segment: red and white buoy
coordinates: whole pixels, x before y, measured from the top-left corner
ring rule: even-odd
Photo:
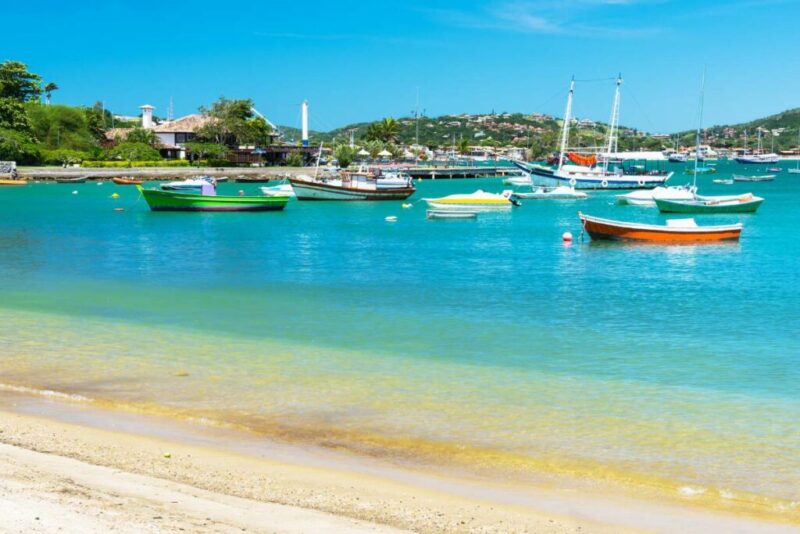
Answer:
[[[569,232],[564,232],[562,235],[562,241],[565,243],[571,243],[573,240],[573,235]]]

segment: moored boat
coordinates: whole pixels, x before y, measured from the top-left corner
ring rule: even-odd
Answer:
[[[506,211],[511,209],[514,205],[510,199],[512,191],[505,191],[501,194],[490,193],[482,190],[478,190],[470,194],[455,194],[437,198],[428,198],[422,199],[427,203],[429,207],[435,210],[470,211]]]
[[[458,210],[427,210],[426,217],[433,220],[453,220],[476,219],[478,214],[478,211]]]
[[[112,180],[114,184],[121,185],[140,185],[144,182],[140,179],[131,177],[113,177]]]
[[[88,180],[88,176],[78,176],[80,177],[66,178],[56,178],[54,182],[61,184],[71,184],[84,183]]]
[[[693,199],[697,188],[696,187],[687,185],[688,186],[681,186],[657,187],[651,190],[634,191],[627,194],[617,196],[617,202],[621,204],[625,204],[637,206],[654,207],[656,198],[671,199]]]
[[[737,182],[758,182],[773,181],[776,176],[774,175],[758,175],[750,176],[733,174],[733,180]]]
[[[727,225],[705,226],[698,226],[693,219],[675,219],[667,221],[667,225],[655,225],[612,220],[585,215],[579,211],[579,217],[585,231],[595,240],[619,240],[671,244],[695,244],[736,240],[740,238],[742,223]]]
[[[368,201],[389,200],[403,200],[411,196],[416,190],[410,178],[392,174],[384,178],[379,174],[365,169],[361,169],[355,172],[342,171],[334,177],[321,177],[302,175],[288,178],[298,200]]]
[[[0,179],[0,186],[18,186],[27,185],[27,182],[28,183],[26,179]]]
[[[262,176],[239,176],[235,178],[235,182],[240,183],[267,183],[275,179],[263,174]]]
[[[160,189],[168,191],[200,191],[205,184],[210,184],[215,185],[217,180],[210,176],[196,176],[198,177],[182,180],[169,182],[161,184]]]
[[[261,187],[260,189],[263,195],[275,197],[286,196],[293,198],[296,196],[293,188],[291,184],[287,183],[273,186],[269,186]]]
[[[209,185],[205,189],[204,194],[167,191],[137,187],[152,211],[201,211],[220,212],[243,211],[274,211],[283,210],[289,200],[288,196],[281,197],[251,196],[218,196],[213,193],[213,187]]]
[[[565,186],[560,186],[553,188],[549,188],[541,186],[526,192],[522,192],[514,191],[513,197],[521,199],[527,199],[544,200],[548,199],[559,200],[576,200],[585,199],[589,196],[582,191],[578,191],[571,187]]]
[[[712,182],[716,184],[725,185],[731,185],[735,182],[734,181],[733,179],[714,179]]]
[[[659,210],[663,213],[691,213],[703,214],[707,213],[711,214],[718,213],[755,213],[765,199],[749,194],[735,196],[707,197],[698,197],[694,199],[682,199],[678,200],[668,199],[656,199],[656,204]]]

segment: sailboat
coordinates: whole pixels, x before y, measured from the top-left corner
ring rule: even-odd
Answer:
[[[699,113],[696,134],[696,143],[693,175],[694,175],[692,198],[685,199],[655,198],[655,203],[661,213],[754,213],[764,200],[749,193],[737,196],[696,196],[697,184],[697,175],[701,173],[698,166],[701,154],[701,133],[703,118],[705,82],[705,72],[704,70],[701,83]]]
[[[735,158],[735,161],[742,164],[770,164],[779,163],[780,160],[778,155],[773,152],[766,154],[763,153],[762,135],[762,127],[757,129],[758,134],[757,139],[757,148],[756,153],[748,155],[743,155]]]
[[[798,154],[798,158],[796,162],[796,167],[793,169],[788,169],[788,173],[793,174],[800,174],[800,154],[799,152]],[[798,129],[798,151],[800,152],[800,126]]]
[[[667,174],[658,173],[652,174],[624,174],[623,170],[617,167],[612,172],[609,168],[613,154],[617,153],[620,99],[622,79],[620,75],[616,80],[616,87],[605,153],[590,155],[583,155],[569,151],[568,146],[575,82],[574,77],[570,83],[565,114],[562,127],[558,162],[555,169],[538,165],[531,166],[529,170],[534,174],[542,185],[551,186],[568,186],[578,189],[648,189],[662,185],[672,176],[671,172]]]

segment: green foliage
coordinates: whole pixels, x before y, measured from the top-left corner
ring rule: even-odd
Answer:
[[[160,153],[151,146],[144,143],[130,142],[126,141],[117,145],[106,152],[106,159],[115,160],[123,160],[130,163],[135,160],[156,161],[161,159]]]
[[[462,155],[468,155],[471,151],[471,146],[469,140],[462,138],[457,144],[457,148],[458,152]]]
[[[20,101],[9,98],[0,98],[0,128],[12,130],[22,133],[31,134],[31,125],[28,117],[26,113],[24,104]]]
[[[55,91],[59,89],[59,87],[56,83],[52,82],[48,82],[44,87],[43,90],[45,94],[48,105],[51,101],[52,93]]]
[[[7,161],[15,161],[21,165],[32,165],[37,164],[40,160],[41,156],[39,148],[28,136],[22,133],[6,129],[0,129],[0,160]]]
[[[186,167],[190,166],[190,162],[187,160],[166,160],[144,161],[121,161],[117,160],[113,161],[103,160],[97,161],[84,161],[81,165],[82,167],[91,168],[116,168],[139,167]]]
[[[25,102],[38,99],[42,92],[41,85],[41,76],[28,72],[27,67],[24,63],[9,60],[0,64],[0,98],[14,100],[18,102]]]
[[[201,142],[233,147],[243,145],[261,145],[267,143],[272,130],[265,120],[254,115],[253,108],[253,103],[251,99],[233,100],[222,97],[209,108],[201,107],[200,112],[211,118],[210,122],[195,132],[195,137]]]
[[[302,153],[298,152],[291,152],[286,159],[285,164],[291,167],[299,167],[303,166],[304,162],[304,158]]]
[[[369,154],[372,159],[376,159],[379,157],[379,153],[384,150],[384,143],[379,140],[366,141],[364,148]]]
[[[87,119],[88,128],[93,137],[97,140],[104,140],[106,128],[111,124],[111,113],[109,110],[105,110],[103,104],[100,102],[95,102],[92,108],[88,108],[84,111],[86,115]]]
[[[195,142],[189,142],[185,144],[190,160],[197,161],[205,158],[212,159],[221,160],[227,155],[228,149],[226,146],[217,143]]]
[[[135,127],[129,132],[125,138],[125,142],[139,143],[143,143],[155,148],[159,146],[160,144],[159,138],[153,130],[140,127]]]
[[[371,123],[367,128],[364,139],[368,141],[380,141],[386,143],[395,143],[399,140],[400,134],[400,124],[394,119],[390,117],[379,121]]]
[[[63,149],[48,150],[46,149],[41,151],[41,162],[47,165],[70,165],[82,162],[92,157],[91,153],[86,151]]]
[[[335,147],[334,154],[335,157],[338,161],[339,167],[343,168],[347,168],[351,164],[354,159],[356,155],[356,149],[346,144],[341,144]]]
[[[57,148],[88,151],[97,145],[93,135],[89,128],[85,109],[61,105],[46,106],[36,102],[30,102],[25,105],[27,114],[30,119],[33,136],[42,144],[45,149],[59,149]]]

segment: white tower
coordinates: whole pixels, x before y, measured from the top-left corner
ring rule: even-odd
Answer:
[[[152,129],[154,125],[153,122],[153,113],[154,107],[148,104],[146,104],[139,107],[142,111],[142,128],[148,129]]]
[[[307,147],[309,146],[308,118],[308,102],[306,99],[302,104],[301,110],[302,112],[302,146]]]

